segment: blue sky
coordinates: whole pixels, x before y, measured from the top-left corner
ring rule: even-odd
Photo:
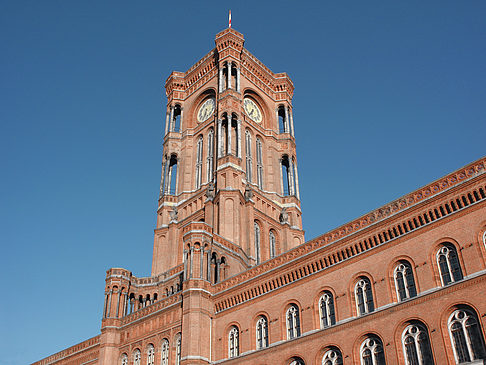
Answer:
[[[0,349],[3,364],[28,364],[99,333],[105,271],[111,267],[123,267],[142,277],[150,274],[155,214],[161,167],[161,145],[166,101],[163,84],[172,70],[184,71],[214,47],[214,35],[227,27],[228,8],[232,9],[234,28],[245,35],[245,47],[275,72],[287,72],[295,83],[294,112],[304,226],[308,240],[418,188],[485,155],[486,117],[486,1],[244,1],[135,2],[131,1],[0,1],[0,151],[2,172],[0,182],[1,272],[3,279],[3,298],[0,302]]]

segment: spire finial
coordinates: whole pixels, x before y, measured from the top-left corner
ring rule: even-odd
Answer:
[[[229,10],[229,28],[231,28],[231,10]]]

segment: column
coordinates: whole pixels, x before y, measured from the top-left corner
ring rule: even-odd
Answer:
[[[178,132],[182,133],[183,117],[184,108],[181,107],[180,121],[179,126],[179,130]]]
[[[240,158],[241,158],[242,145],[241,138],[242,140],[241,133],[241,121],[239,118],[237,121],[237,157]]]
[[[281,194],[284,195],[283,177],[282,159],[282,158],[279,158],[279,166],[280,176],[280,180]]]
[[[107,316],[107,308],[108,298],[108,294],[109,293],[105,292],[105,296],[103,310],[103,318],[106,318]]]
[[[170,112],[169,127],[169,131],[173,131],[174,127],[173,120],[174,111],[174,107],[172,106],[170,106]]]
[[[166,117],[165,132],[164,136],[167,135],[169,128],[170,116],[170,112],[168,109],[166,112]]]
[[[296,137],[295,136],[294,133],[293,116],[292,109],[291,111],[289,107],[290,124],[291,132],[292,136]]]
[[[218,125],[217,148],[217,152],[218,150],[217,156],[218,158],[222,157],[222,120],[220,119],[218,119]]]
[[[284,128],[286,133],[290,132],[289,131],[289,118],[288,107],[285,107],[285,119]]]
[[[128,313],[129,302],[128,297],[128,293],[126,293],[128,292],[124,293],[124,305],[123,316],[126,316]]]
[[[193,258],[194,252],[194,248],[191,244],[190,251],[190,270],[189,277],[192,278],[193,276]]]
[[[289,195],[295,195],[294,186],[295,186],[293,170],[294,169],[293,164],[292,158],[290,156],[289,159],[289,167],[288,172],[289,190]]]
[[[276,113],[276,120],[277,128],[277,132],[280,133],[280,127],[279,120],[278,107],[275,109]]]
[[[231,154],[232,148],[232,118],[231,113],[228,113],[228,123],[227,130],[228,142],[226,154],[229,155]]]
[[[204,277],[204,254],[205,252],[204,247],[201,246],[200,249],[200,278],[203,279]]]
[[[223,91],[223,85],[224,81],[223,74],[223,69],[222,65],[220,65],[219,72],[219,93],[222,93]]]
[[[121,290],[118,290],[118,294],[116,308],[116,312],[115,317],[118,318],[119,314],[119,310],[121,294]]]
[[[228,89],[230,89],[232,88],[231,81],[231,75],[232,63],[233,62],[229,61],[227,63],[227,81]]]
[[[299,182],[298,177],[297,164],[295,163],[294,167],[295,169],[295,178],[296,182],[295,187],[296,185],[296,190],[297,198],[300,200]]]
[[[236,87],[236,91],[239,92],[240,92],[241,89],[240,84],[240,67],[237,67],[236,69],[237,75],[237,79],[236,83],[237,83]]]
[[[111,308],[112,292],[114,292],[110,289],[108,297],[108,306],[106,316],[108,318],[112,317],[111,316]]]

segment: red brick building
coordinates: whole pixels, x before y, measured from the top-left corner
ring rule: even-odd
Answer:
[[[485,332],[486,324],[486,157],[474,162],[434,182],[311,241],[305,242],[302,228],[297,161],[292,112],[293,83],[285,73],[274,73],[245,49],[243,34],[229,28],[216,35],[214,48],[186,72],[173,72],[166,81],[167,109],[161,184],[154,239],[151,277],[138,278],[126,269],[114,268],[107,271],[101,334],[36,363],[40,365],[57,364],[187,365],[192,364],[321,364],[326,365],[349,364],[486,364]]]

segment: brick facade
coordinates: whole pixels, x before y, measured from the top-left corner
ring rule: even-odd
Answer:
[[[484,345],[486,314],[486,157],[474,162],[432,183],[306,243],[302,226],[292,107],[293,83],[285,73],[273,73],[245,49],[243,35],[230,28],[216,35],[215,48],[186,72],[173,72],[166,81],[167,111],[161,184],[154,238],[152,276],[138,279],[128,270],[116,267],[107,271],[103,318],[99,335],[35,363],[39,365],[56,364],[192,365],[197,364],[431,364],[482,363],[486,358]]]

